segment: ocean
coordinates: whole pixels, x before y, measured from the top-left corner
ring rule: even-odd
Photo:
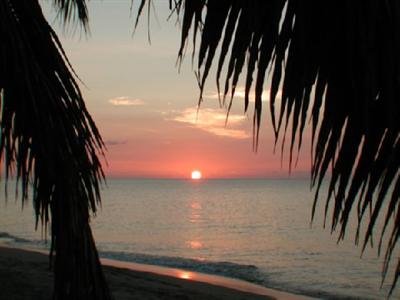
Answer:
[[[330,214],[324,229],[325,186],[323,187],[315,219],[311,225],[311,211],[314,194],[307,179],[254,179],[198,180],[109,179],[102,192],[102,208],[92,220],[92,227],[97,245],[102,257],[126,261],[170,267],[237,278],[275,289],[327,299],[385,299],[390,287],[394,269],[393,264],[381,289],[381,275],[383,256],[378,257],[376,248],[368,247],[361,257],[361,247],[354,244],[356,222],[351,223],[344,241],[337,243],[338,234],[330,232]],[[34,231],[34,215],[31,202],[25,203],[23,210],[20,200],[10,196],[5,201],[3,188],[0,193],[0,241],[23,247],[47,247],[41,227]],[[400,299],[400,287],[393,294],[393,299]],[[8,191],[11,196],[13,188],[11,184]],[[394,258],[399,253],[397,247]]]

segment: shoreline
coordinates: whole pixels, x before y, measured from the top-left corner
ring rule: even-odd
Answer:
[[[177,269],[106,259],[101,259],[103,269],[111,290],[116,300],[135,299],[219,299],[234,299],[246,299],[252,300],[271,299],[305,300],[313,298],[289,293],[267,288],[240,280],[215,275],[211,275]],[[0,244],[0,280],[4,283],[0,299],[51,299],[53,286],[53,275],[48,266],[48,256],[45,252],[38,249],[26,249],[16,248],[8,245]]]

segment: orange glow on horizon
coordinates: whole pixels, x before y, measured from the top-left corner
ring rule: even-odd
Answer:
[[[288,157],[287,153],[284,154],[284,167],[282,168],[280,155],[274,155],[273,150],[274,139],[267,135],[264,139],[260,139],[259,150],[255,156],[251,149],[251,140],[237,140],[226,137],[218,137],[197,129],[161,119],[146,117],[141,118],[125,123],[123,118],[110,117],[99,124],[108,146],[107,161],[102,160],[102,165],[107,176],[113,178],[152,178],[191,179],[191,171],[198,171],[202,173],[202,179],[192,182],[199,182],[204,179],[225,178],[280,178],[288,176],[288,169],[287,165]],[[304,146],[299,158],[299,162],[296,168],[292,170],[292,177],[298,174],[303,177],[308,176],[311,163],[306,135],[304,139]],[[151,138],[148,134],[150,129],[155,131],[151,131]]]
[[[202,178],[202,175],[200,171],[196,170],[194,170],[193,172],[192,170],[191,177],[193,180],[197,180]]]
[[[193,278],[193,274],[190,272],[183,272],[185,271],[181,272],[178,276],[179,278],[189,280]]]

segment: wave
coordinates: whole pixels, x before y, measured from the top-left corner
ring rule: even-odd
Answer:
[[[120,251],[101,251],[99,248],[99,253],[100,257],[123,261],[145,264],[181,269],[203,273],[223,276],[232,278],[236,278],[258,284],[262,284],[265,283],[264,276],[256,266],[252,265],[245,265],[229,262],[219,262],[178,257],[152,255],[148,254],[124,252]],[[45,249],[49,247],[49,244],[42,240],[31,240],[18,237],[5,232],[0,232],[0,241],[4,243],[13,244],[22,247],[31,247]]]
[[[19,247],[24,248],[24,247],[29,248],[36,248],[40,249],[47,250],[50,248],[50,243],[47,239],[34,240],[22,238],[14,235],[12,235],[6,232],[0,232],[0,243],[5,243]]]
[[[5,232],[0,232],[0,241],[8,243],[10,242],[21,243],[33,243],[33,241],[26,239],[11,235],[9,233]]]
[[[350,296],[335,294],[319,290],[311,290],[307,287],[284,283],[284,284],[277,282],[271,277],[276,272],[267,273],[261,270],[256,266],[223,261],[221,262],[169,256],[162,256],[138,253],[134,253],[119,251],[100,251],[99,252],[100,257],[121,261],[152,265],[180,269],[202,273],[216,275],[243,280],[270,288],[274,288],[283,291],[306,295],[313,297],[327,299],[331,299],[350,300],[359,298]],[[5,232],[0,232],[0,242],[21,247],[45,249],[49,249],[49,244],[42,240],[31,240],[18,237]]]
[[[122,261],[132,262],[150,265],[181,269],[203,273],[222,276],[239,279],[258,284],[262,284],[265,283],[265,274],[262,274],[256,266],[252,265],[246,265],[229,262],[219,262],[178,257],[152,255],[146,254],[111,251],[100,251],[100,256],[106,258]]]

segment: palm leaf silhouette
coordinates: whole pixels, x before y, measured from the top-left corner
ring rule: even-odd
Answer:
[[[331,175],[326,206],[333,202],[331,229],[339,228],[339,239],[344,238],[351,211],[356,207],[359,226],[356,239],[361,233],[360,226],[369,213],[368,225],[363,238],[363,250],[372,239],[374,226],[379,218],[383,218],[384,226],[380,234],[379,251],[389,224],[394,228],[388,235],[383,272],[384,279],[400,233],[399,122],[399,40],[400,7],[396,1],[319,1],[273,0],[269,1],[211,0],[170,0],[170,7],[179,14],[183,9],[182,40],[179,55],[183,59],[184,49],[190,31],[201,34],[198,61],[200,99],[210,70],[220,44],[221,48],[218,56],[217,87],[220,92],[220,77],[227,60],[227,78],[224,84],[222,101],[230,107],[241,73],[246,70],[246,88],[245,109],[249,107],[249,93],[253,84],[255,88],[254,143],[256,147],[261,122],[262,96],[268,68],[272,69],[270,107],[271,117],[276,139],[291,126],[290,141],[290,166],[295,145],[300,148],[308,113],[311,114],[313,148],[312,182],[316,187],[315,204],[323,181],[331,165]],[[95,212],[100,199],[99,186],[103,176],[97,153],[102,151],[103,144],[95,125],[86,109],[77,84],[57,36],[45,20],[37,0],[22,1],[8,0],[0,2],[0,61],[1,121],[0,154],[5,163],[6,179],[14,171],[22,187],[22,198],[26,199],[30,182],[33,186],[35,207],[38,218],[45,224],[51,219],[52,233],[52,253],[56,250],[55,271],[55,299],[110,299],[108,288],[104,281],[89,224],[89,211]],[[87,30],[88,15],[85,0],[52,0],[62,19],[67,23],[79,21]],[[282,86],[282,104],[277,116],[275,110],[276,94]],[[400,261],[395,271],[394,288],[400,272]],[[141,2],[141,10],[146,1]]]
[[[4,162],[7,180],[10,173],[15,173],[17,180],[22,186],[22,198],[26,200],[31,184],[33,191],[33,198],[37,221],[46,226],[51,218],[51,257],[55,254],[54,263],[55,280],[54,285],[54,299],[111,299],[110,294],[102,272],[97,252],[89,224],[90,211],[95,212],[100,199],[99,186],[104,176],[97,154],[102,152],[103,142],[97,129],[85,106],[77,83],[74,78],[71,68],[56,34],[45,20],[38,1],[33,0],[27,1],[9,0],[0,2],[0,34],[2,41],[0,48],[1,134],[0,139],[0,154]],[[77,10],[78,19],[86,26],[87,18],[85,1],[59,1],[54,1],[67,23]]]
[[[88,28],[88,22],[89,18],[88,15],[88,11],[86,3],[86,0],[52,0],[53,4],[56,8],[61,19],[66,25],[69,25],[79,23],[86,31]]]
[[[339,240],[344,238],[351,211],[357,209],[358,226],[356,242],[363,233],[363,250],[372,239],[374,227],[379,217],[384,218],[384,227],[380,233],[379,252],[390,223],[393,227],[388,237],[382,275],[384,280],[400,234],[399,172],[400,158],[400,106],[398,101],[400,94],[400,17],[400,7],[396,1],[327,1],[273,0],[269,1],[251,0],[246,1],[234,0],[170,0],[170,7],[182,15],[182,40],[178,56],[182,59],[190,32],[201,35],[201,44],[195,48],[198,52],[197,72],[199,76],[200,102],[206,80],[213,62],[217,63],[217,88],[220,93],[220,79],[223,67],[227,66],[222,99],[229,109],[241,74],[245,71],[245,111],[249,105],[249,93],[253,86],[255,91],[254,122],[254,144],[256,148],[262,113],[262,92],[269,75],[271,80],[270,111],[276,142],[283,130],[283,145],[289,127],[290,150],[289,167],[291,168],[294,149],[302,146],[302,136],[310,113],[313,149],[312,184],[316,189],[314,205],[312,211],[313,217],[321,185],[331,166],[325,218],[332,201],[332,213],[331,230],[339,229]],[[275,108],[277,92],[282,88],[282,102],[279,112]],[[396,267],[391,293],[399,277],[400,260]],[[359,232],[364,220],[368,224],[365,233]],[[387,209],[382,205],[388,201]]]

